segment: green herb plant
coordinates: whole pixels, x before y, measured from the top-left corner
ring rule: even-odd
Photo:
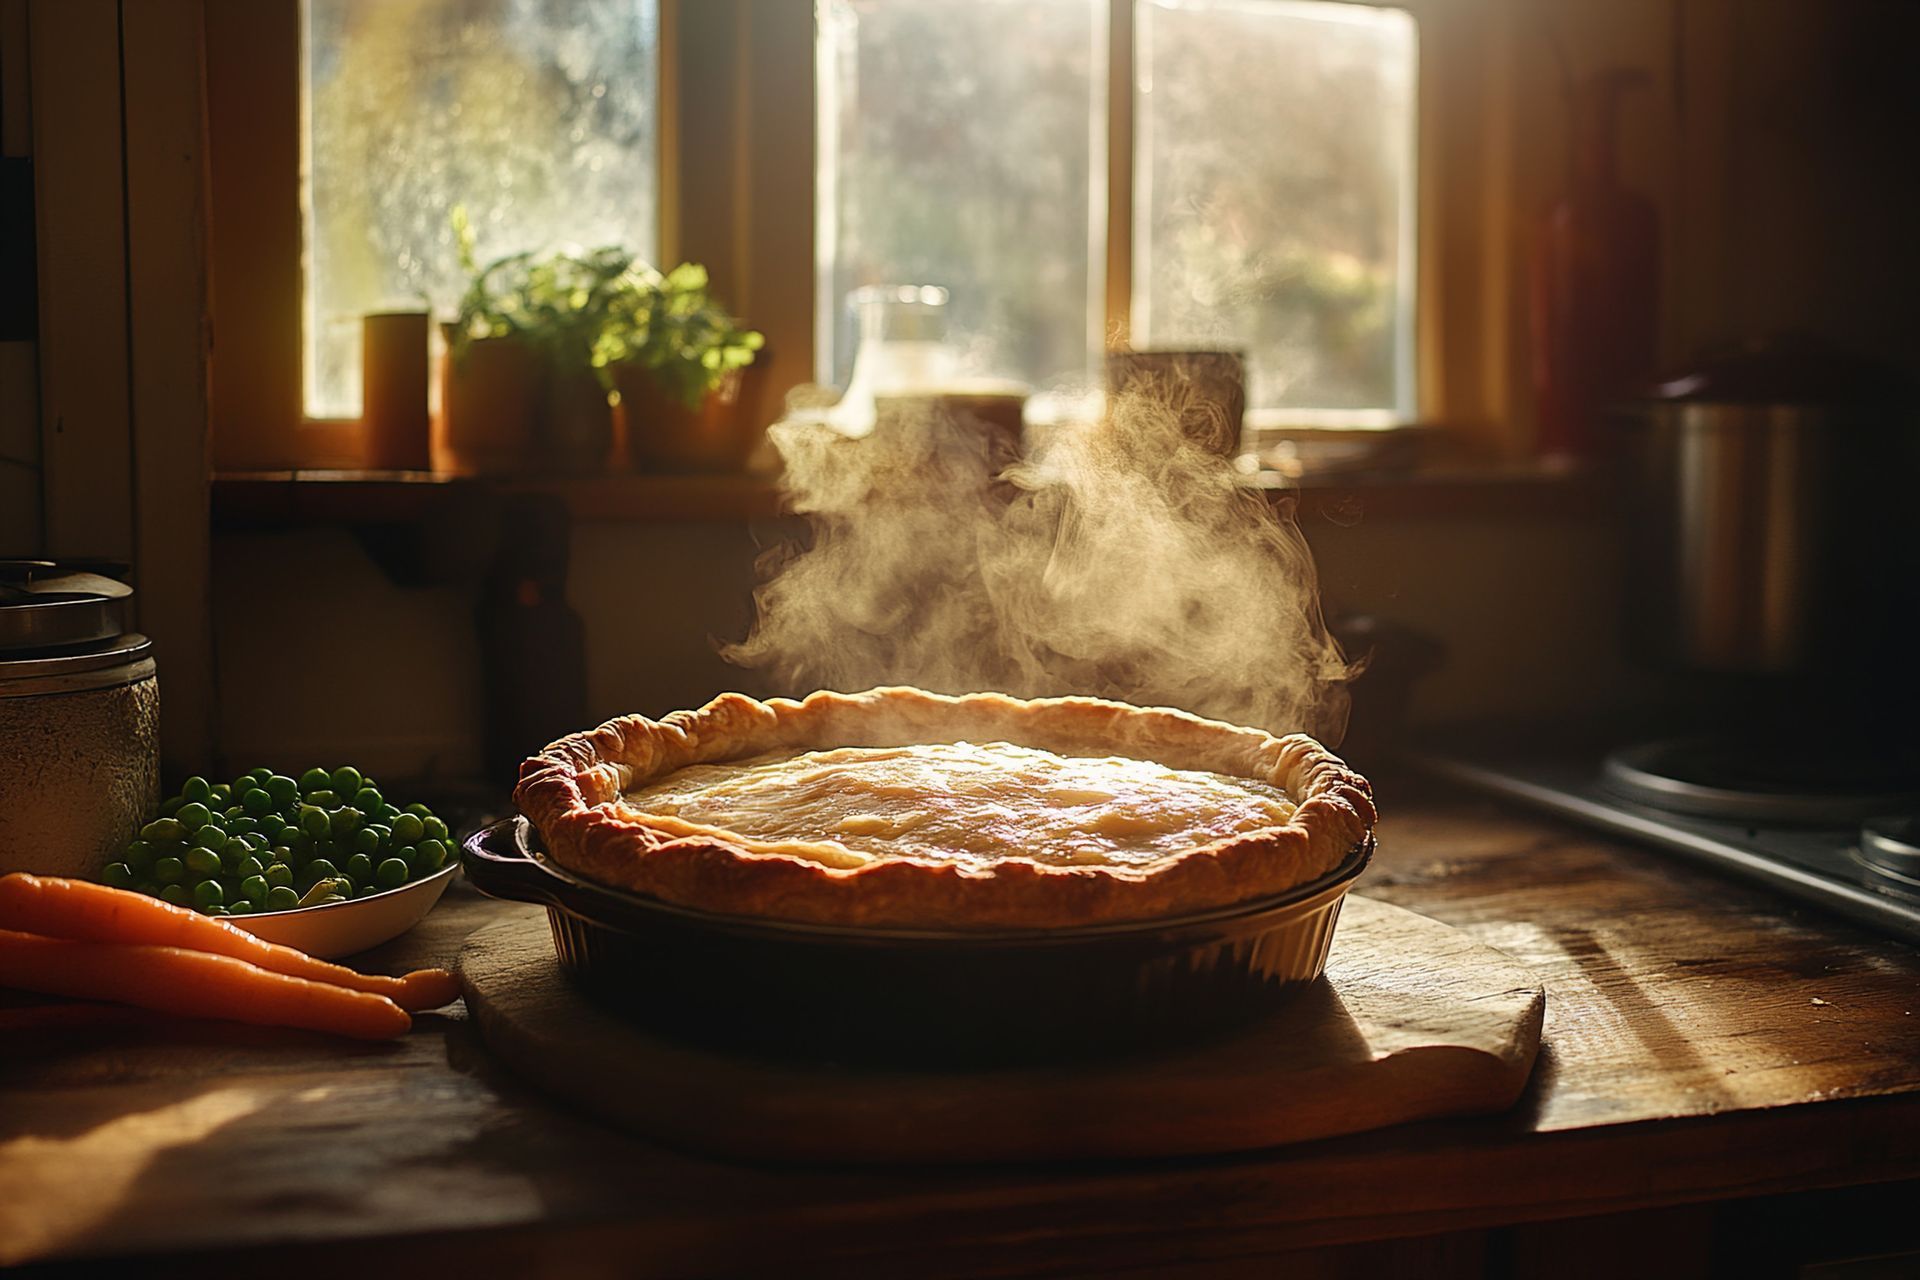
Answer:
[[[461,266],[470,279],[452,328],[451,354],[459,361],[474,340],[517,335],[539,349],[557,367],[592,368],[611,392],[614,366],[633,363],[644,369],[665,395],[694,409],[729,374],[752,363],[763,344],[762,334],[742,328],[712,297],[705,267],[687,262],[664,274],[616,245],[575,253],[515,253],[480,266],[475,255],[475,235],[463,208],[455,208],[453,221]]]
[[[592,362],[607,378],[612,367],[629,363],[643,368],[665,397],[697,410],[705,396],[731,374],[750,365],[765,342],[761,333],[743,328],[712,298],[707,270],[697,263],[684,263],[664,274],[650,267],[636,266],[627,273],[632,286],[619,292],[612,302],[612,322],[601,331],[593,352]]]

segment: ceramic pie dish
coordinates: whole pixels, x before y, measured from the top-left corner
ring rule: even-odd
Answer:
[[[889,689],[761,703],[735,695],[658,722],[631,716],[556,743],[525,764],[517,797],[528,818],[482,831],[462,847],[469,878],[483,891],[547,906],[560,965],[591,991],[654,1027],[708,1041],[817,1055],[996,1060],[1049,1056],[1185,1037],[1245,1016],[1322,973],[1344,895],[1372,856],[1372,802],[1367,784],[1318,744],[1167,712],[1086,699],[1025,700]]]

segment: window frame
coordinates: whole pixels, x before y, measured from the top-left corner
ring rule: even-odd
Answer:
[[[771,420],[793,387],[812,380],[816,366],[816,14],[814,0],[659,0],[658,225],[660,261],[701,260],[730,308],[766,335],[760,405]],[[211,398],[216,466],[223,470],[359,466],[365,449],[359,423],[305,418],[303,381],[304,239],[301,199],[301,0],[206,0],[210,173],[210,290],[215,327]],[[1515,14],[1499,0],[1342,0],[1408,11],[1418,30],[1414,191],[1412,411],[1403,425],[1441,426],[1474,454],[1511,457],[1523,452],[1524,432],[1512,411],[1525,392],[1518,319],[1523,313],[1510,207],[1513,161],[1508,124]],[[1127,343],[1134,320],[1135,0],[1107,0],[1105,324],[1109,347]],[[1249,419],[1259,429],[1316,428],[1312,415],[1274,410]]]

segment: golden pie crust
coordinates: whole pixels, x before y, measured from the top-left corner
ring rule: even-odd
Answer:
[[[799,701],[726,694],[704,707],[655,720],[630,715],[554,743],[524,764],[515,798],[558,864],[590,880],[707,912],[813,923],[927,929],[1046,928],[1187,915],[1275,895],[1333,872],[1370,835],[1375,816],[1369,784],[1318,743],[1300,734],[1283,738],[1178,712],[1086,698],[1023,700],[993,693],[947,696],[910,688],[884,688],[856,694],[821,692]],[[700,787],[674,788],[675,779],[722,773],[697,767],[743,761],[747,770],[817,751],[834,769],[859,770],[863,748],[920,747],[932,744],[996,744],[987,754],[1016,762],[1038,751],[1071,758],[1073,785],[1138,760],[1165,767],[1165,785],[1178,785],[1178,770],[1249,781],[1248,792],[1282,792],[1291,805],[1273,805],[1271,825],[1250,825],[1246,809],[1225,833],[1198,822],[1190,840],[1168,841],[1162,831],[1145,857],[1103,855],[1084,862],[1048,849],[1023,857],[1012,844],[936,857],[903,838],[893,853],[881,842],[729,830],[707,796],[695,822],[680,816],[660,796],[682,800]],[[1033,787],[1023,787],[997,815],[1003,825],[1034,804]],[[1099,796],[1091,791],[1067,800],[1098,811]],[[832,775],[811,769],[815,794]]]

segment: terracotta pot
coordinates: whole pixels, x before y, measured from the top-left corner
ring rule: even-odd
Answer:
[[[518,336],[474,340],[457,359],[451,354],[451,335],[442,366],[442,414],[433,448],[435,470],[466,474],[510,472],[524,469],[533,454],[534,426],[545,392],[545,367],[536,349]]]
[[[629,458],[636,470],[668,472],[735,472],[743,470],[761,435],[756,413],[751,412],[752,369],[730,373],[706,395],[697,409],[662,393],[655,380],[639,365],[616,367],[615,377]]]
[[[614,438],[613,410],[606,390],[591,367],[581,366],[548,369],[545,403],[536,461],[542,467],[568,471],[601,471],[611,467]]]

